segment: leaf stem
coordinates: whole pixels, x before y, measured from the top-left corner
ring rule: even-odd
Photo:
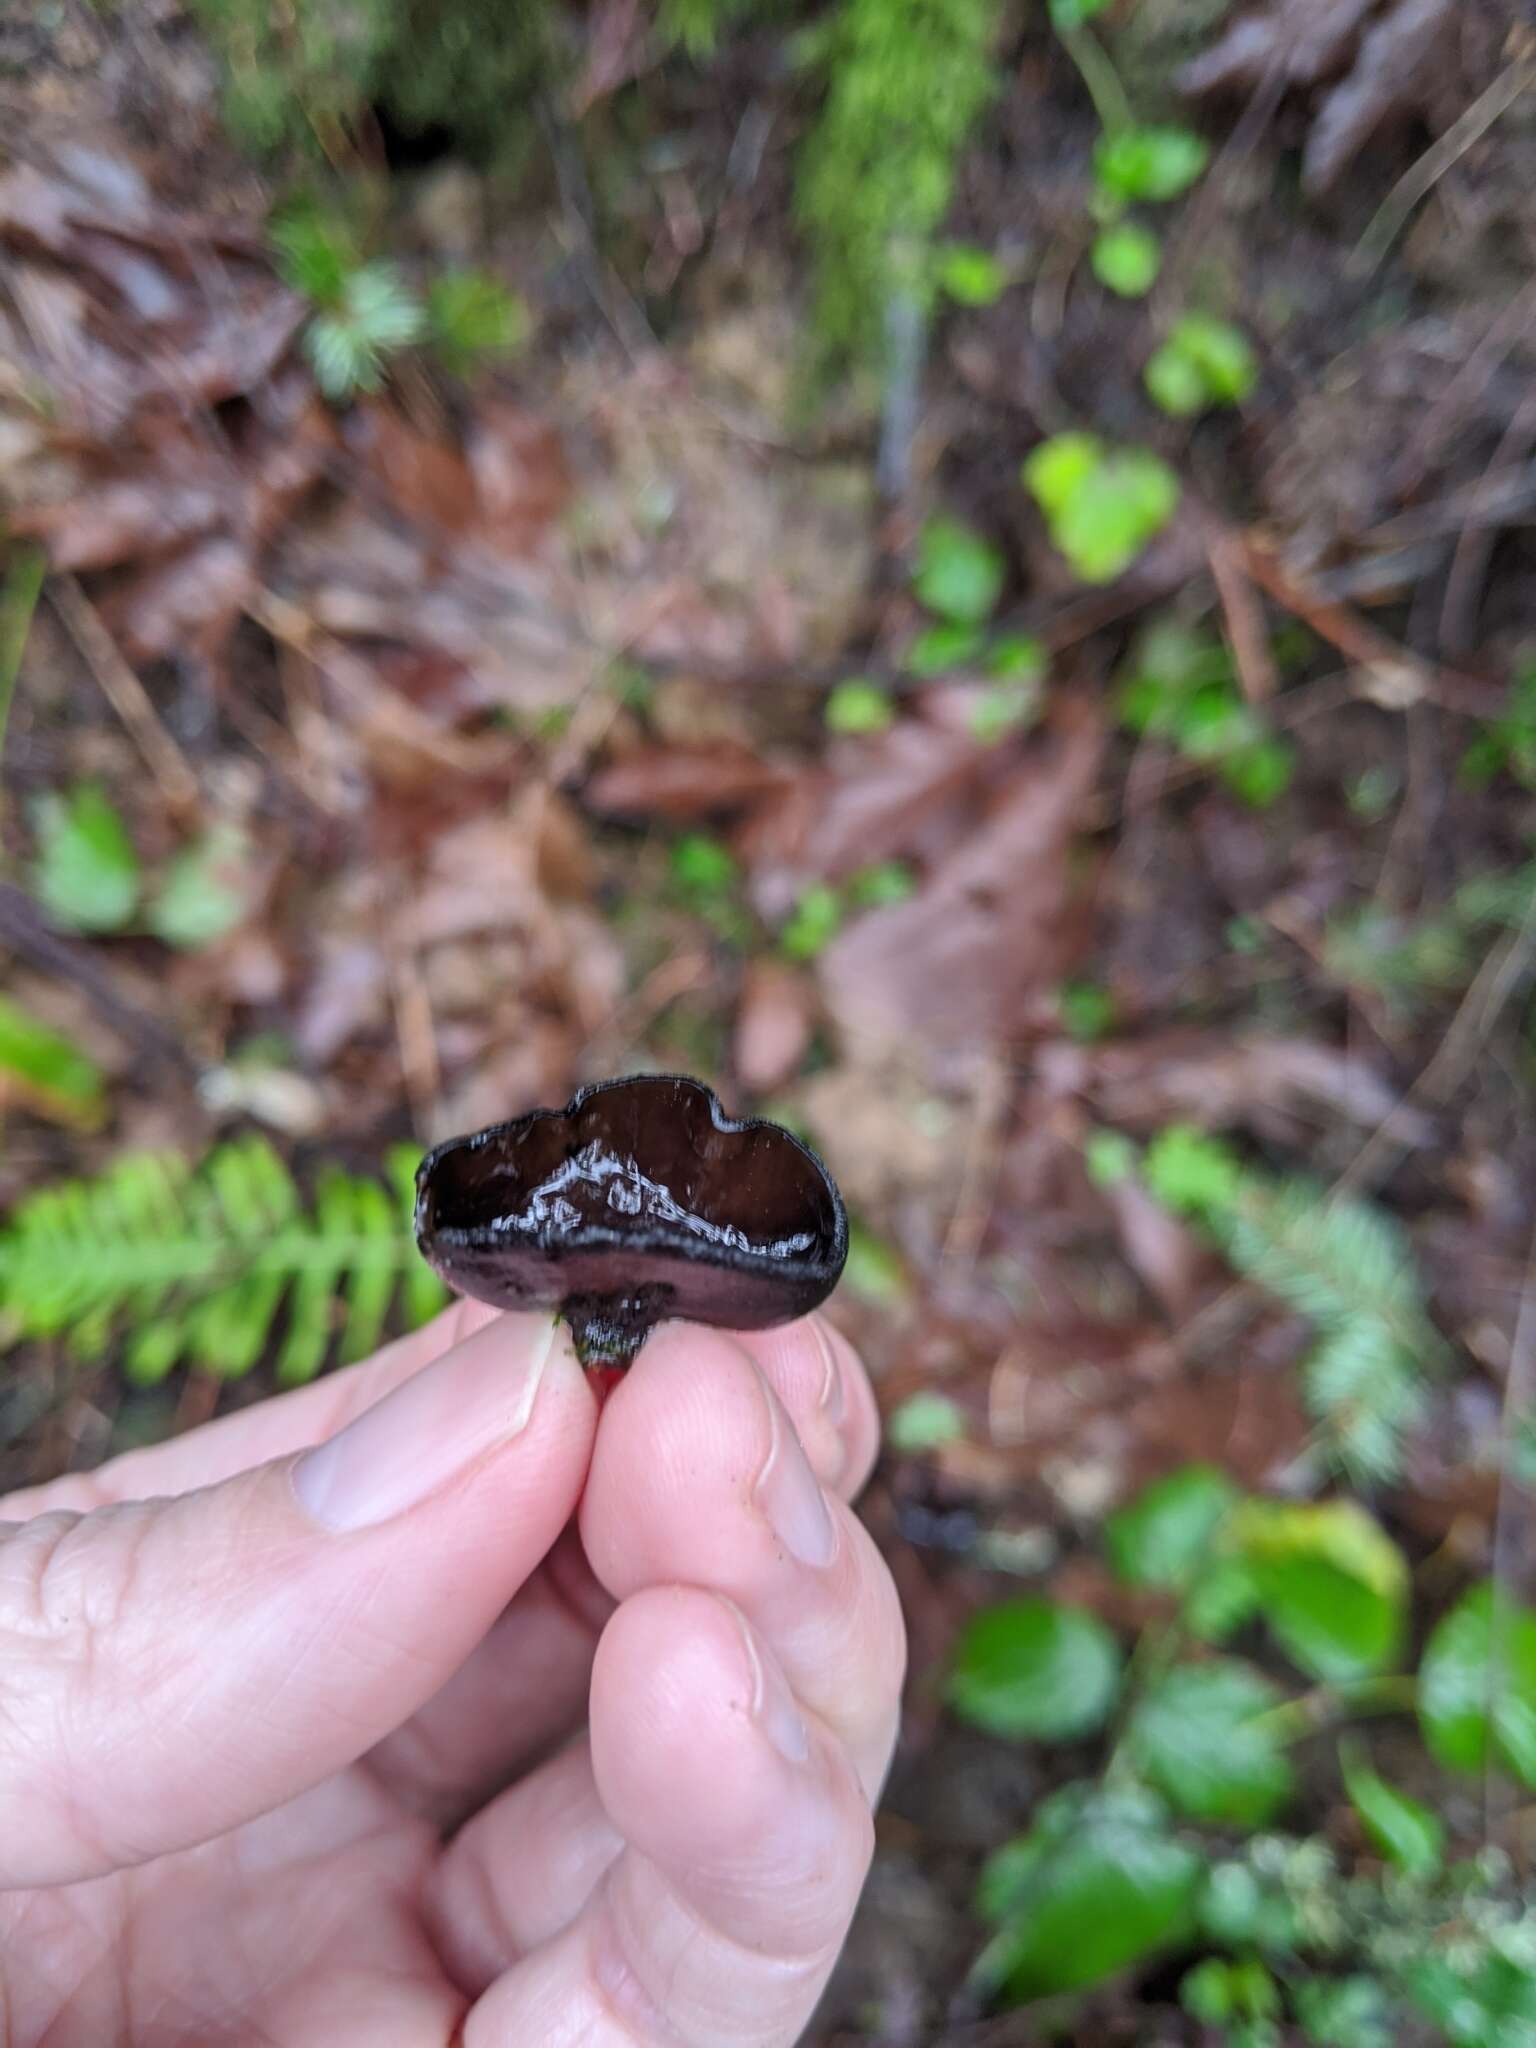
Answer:
[[[1412,1673],[1374,1677],[1332,1685],[1325,1684],[1256,1716],[1250,1726],[1283,1743],[1290,1743],[1327,1726],[1333,1721],[1379,1714],[1412,1713],[1418,1701],[1418,1681]]]
[[[1079,72],[1103,129],[1112,135],[1133,127],[1134,119],[1124,87],[1108,55],[1090,31],[1082,25],[1057,27],[1058,37]]]

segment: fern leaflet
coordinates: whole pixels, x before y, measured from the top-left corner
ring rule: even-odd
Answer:
[[[1400,1467],[1402,1438],[1423,1413],[1426,1371],[1444,1348],[1425,1311],[1410,1244],[1394,1220],[1367,1202],[1335,1196],[1305,1178],[1269,1176],[1244,1167],[1230,1148],[1188,1127],[1172,1126],[1155,1139],[1143,1163],[1148,1186],[1168,1206],[1199,1218],[1233,1267],[1315,1325],[1316,1340],[1302,1367],[1306,1399],[1334,1462],[1362,1478],[1390,1479]]]
[[[409,1221],[415,1156],[403,1147],[386,1162],[390,1185],[331,1166],[321,1171],[308,1209],[287,1167],[265,1140],[253,1134],[221,1144],[196,1168],[175,1153],[129,1154],[92,1179],[44,1187],[17,1204],[0,1235],[0,1350],[27,1337],[62,1339],[78,1358],[99,1358],[115,1345],[126,1377],[142,1385],[162,1380],[178,1363],[223,1377],[241,1377],[262,1359],[287,1308],[275,1369],[280,1383],[295,1384],[315,1376],[334,1347],[343,1362],[366,1356],[377,1344],[397,1294],[406,1321],[422,1322],[445,1300],[445,1289],[416,1252]]]

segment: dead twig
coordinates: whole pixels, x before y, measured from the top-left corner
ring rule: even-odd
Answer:
[[[183,818],[199,818],[204,806],[197,778],[184,752],[166,729],[141,682],[75,577],[65,574],[52,580],[47,593],[57,614],[113,708],[134,741],[173,812]]]
[[[436,1123],[442,1076],[430,996],[418,953],[414,947],[390,945],[388,953],[393,1006],[402,1073],[417,1137],[427,1143],[439,1136]]]
[[[1206,545],[1207,556],[1227,631],[1227,636],[1244,696],[1250,704],[1264,704],[1276,694],[1279,684],[1278,670],[1271,651],[1261,604],[1246,573],[1243,547],[1230,531],[1217,528],[1207,534]]]
[[[376,722],[379,730],[401,746],[455,772],[482,778],[511,774],[522,758],[519,750],[502,746],[485,736],[466,738],[439,730],[397,693],[379,682],[366,662],[319,626],[306,610],[264,588],[246,602],[246,614],[282,645],[310,662],[343,699]]]
[[[1346,607],[1321,596],[1306,580],[1286,568],[1262,536],[1250,533],[1240,536],[1241,557],[1248,577],[1287,610],[1303,620],[1316,633],[1352,661],[1388,681],[1411,682],[1417,695],[1431,694],[1429,672],[1419,658],[1397,645]]]
[[[1386,1153],[1400,1154],[1410,1147],[1400,1139],[1403,1128],[1427,1108],[1439,1107],[1450,1100],[1467,1080],[1503,1008],[1536,957],[1536,902],[1535,898],[1519,928],[1508,934],[1488,955],[1462,1001],[1438,1049],[1401,1100],[1375,1130],[1337,1183],[1335,1192],[1347,1192],[1374,1179]]]
[[[1475,496],[1467,523],[1459,538],[1445,587],[1439,623],[1440,647],[1461,655],[1469,650],[1488,563],[1498,531],[1498,521],[1476,518],[1477,500]],[[1527,451],[1536,432],[1536,394],[1528,394],[1513,416],[1476,489],[1479,496],[1487,491],[1490,479]]]
[[[1365,278],[1375,270],[1419,204],[1450,169],[1536,80],[1536,57],[1527,56],[1510,64],[1394,185],[1361,236],[1345,267],[1347,276]]]
[[[1431,407],[1386,479],[1388,492],[1400,503],[1422,483],[1425,468],[1464,410],[1467,399],[1484,386],[1536,315],[1536,280],[1520,290],[1492,320],[1487,331]],[[1417,512],[1404,515],[1408,520],[1418,516]]]
[[[977,1072],[972,1098],[970,1130],[954,1210],[941,1249],[941,1259],[972,1264],[980,1249],[991,1215],[1012,1093],[1010,1066],[995,1054],[985,1059]]]

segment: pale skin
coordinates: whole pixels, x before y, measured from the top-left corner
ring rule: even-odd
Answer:
[[[462,1304],[369,1362],[102,1469],[0,1500],[0,2048],[246,2048],[788,2048],[800,2038],[844,1940],[872,1850],[871,1810],[894,1744],[905,1649],[899,1607],[883,1562],[847,1504],[869,1474],[879,1430],[867,1379],[849,1346],[818,1318],[750,1336],[664,1325],[601,1410],[557,1326]]]

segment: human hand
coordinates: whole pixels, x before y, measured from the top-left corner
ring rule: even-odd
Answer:
[[[740,1338],[677,1323],[660,1329],[599,1415],[563,1328],[463,1304],[366,1364],[102,1468],[0,1500],[0,2038],[8,2048],[181,2048],[214,2040],[305,2048],[780,2048],[800,2035],[840,1947],[871,1853],[871,1809],[894,1739],[904,1647],[895,1591],[872,1542],[845,1505],[873,1463],[878,1424],[867,1380],[848,1346],[817,1319]]]

